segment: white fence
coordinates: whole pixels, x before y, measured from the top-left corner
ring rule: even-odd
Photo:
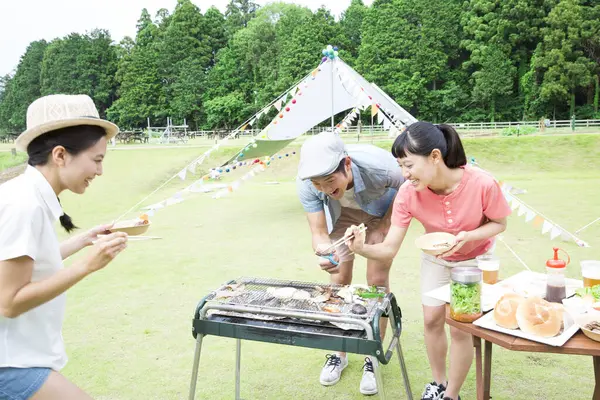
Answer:
[[[549,132],[553,130],[562,131],[571,129],[572,120],[546,120],[542,127],[539,121],[485,122],[468,123],[454,122],[448,122],[447,124],[454,126],[460,133],[469,136],[491,136],[499,134],[505,129],[514,128],[532,127],[540,131]],[[343,132],[343,136],[388,136],[388,131],[384,129],[382,125],[364,125],[360,127],[356,126],[347,127]],[[589,119],[585,120],[575,120],[575,131],[581,131],[585,129],[596,130],[600,130],[600,119]],[[193,137],[201,137],[215,139],[228,135],[231,131],[196,131],[187,133]],[[238,133],[240,137],[254,136],[260,133],[261,129],[250,129]],[[330,127],[315,127],[306,132],[306,135],[313,135],[330,129]]]

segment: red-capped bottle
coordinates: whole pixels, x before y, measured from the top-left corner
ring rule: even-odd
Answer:
[[[547,260],[546,265],[547,274],[546,297],[547,301],[552,302],[561,303],[564,298],[566,298],[565,275],[566,266],[570,263],[570,257],[564,250],[554,247],[554,255],[552,259]],[[559,250],[567,254],[568,260],[566,261],[558,257],[558,252]]]

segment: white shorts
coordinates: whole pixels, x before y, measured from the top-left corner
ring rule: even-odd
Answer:
[[[451,269],[455,267],[477,267],[477,259],[472,259],[455,262],[447,261],[428,254],[422,253],[421,270],[421,290],[422,304],[426,306],[442,306],[446,302],[424,295],[428,292],[450,283]],[[495,244],[490,248],[486,254],[493,254],[495,248]]]

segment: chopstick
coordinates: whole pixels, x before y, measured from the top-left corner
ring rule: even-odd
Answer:
[[[320,252],[316,252],[316,255],[324,255],[329,254],[336,248],[340,246],[345,243],[345,241],[349,240],[354,238],[354,233],[351,234],[347,236],[345,236],[333,243],[330,247],[325,250]],[[359,226],[359,232],[361,233],[366,231],[367,227],[362,224],[360,225]]]
[[[128,234],[128,241],[136,241],[151,240],[162,239],[162,237],[152,236],[140,236],[142,235],[134,236],[129,236]],[[106,235],[98,235],[98,237],[101,237]],[[93,244],[97,243],[95,242],[97,241],[93,241]]]

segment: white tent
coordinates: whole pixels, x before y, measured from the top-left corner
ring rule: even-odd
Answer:
[[[332,130],[334,127],[333,116],[352,109],[364,110],[369,107],[375,108],[377,115],[377,122],[383,124],[386,129],[398,132],[404,127],[417,120],[374,84],[370,83],[337,56],[324,62],[297,84],[290,88],[280,97],[250,119],[251,124],[262,115],[268,113],[274,106],[278,111],[277,115],[254,139],[252,145],[244,148],[225,164],[235,160],[242,160],[272,155],[312,128],[328,119],[332,119]]]

